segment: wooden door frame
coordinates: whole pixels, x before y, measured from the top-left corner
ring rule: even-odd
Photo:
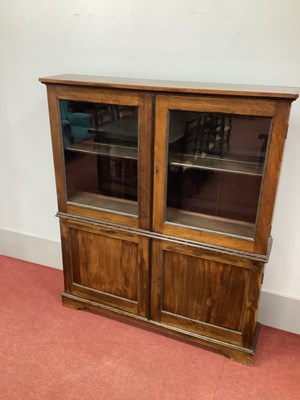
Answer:
[[[276,101],[259,99],[198,96],[181,96],[157,95],[155,115],[154,168],[153,220],[153,231],[167,235],[197,241],[224,247],[228,247],[242,251],[263,254],[267,253],[277,186],[282,153],[287,132],[290,107],[290,101]],[[260,201],[258,210],[256,230],[254,239],[246,239],[198,229],[189,228],[165,222],[165,205],[167,170],[167,140],[168,114],[169,110],[177,110],[203,112],[214,112],[266,117],[272,117],[272,125],[268,152],[263,179]]]
[[[152,167],[152,96],[148,93],[137,92],[86,87],[67,86],[54,84],[55,85],[48,84],[47,89],[49,110],[54,162],[55,174],[57,190],[58,206],[59,211],[68,214],[110,222],[135,228],[146,229],[150,229],[151,223],[151,185],[152,177],[151,173]],[[84,102],[131,106],[138,107],[139,111],[138,130],[139,134],[138,141],[138,217],[120,214],[87,206],[83,206],[68,202],[67,195],[64,168],[64,159],[60,123],[59,100],[81,101]]]

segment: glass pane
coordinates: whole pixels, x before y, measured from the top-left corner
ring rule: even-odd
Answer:
[[[138,147],[138,107],[91,103],[60,100],[61,130],[65,160],[65,172],[68,200],[75,203],[126,214],[137,215],[138,211],[137,203]]]
[[[216,113],[208,113],[177,111],[169,111],[169,120],[168,151],[169,149],[166,206],[166,221],[171,223],[248,238],[254,237],[258,209],[266,156],[271,129],[272,119],[267,117],[242,116]]]

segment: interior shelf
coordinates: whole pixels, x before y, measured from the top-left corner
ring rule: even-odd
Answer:
[[[89,130],[91,133],[104,135],[107,137],[115,138],[119,137],[121,141],[123,139],[133,143],[137,143],[138,129],[138,119],[133,117],[129,117],[125,118],[121,118],[117,120],[103,123],[99,127],[95,128],[90,128]]]
[[[107,156],[116,158],[129,159],[137,160],[138,156],[138,152],[137,147],[133,147],[111,144],[103,143],[91,141],[82,141],[82,142],[68,146],[66,149],[67,150],[75,152],[85,153],[99,155]]]
[[[136,201],[121,199],[114,197],[105,196],[92,193],[84,192],[78,192],[69,199],[70,203],[75,203],[107,210],[119,213],[133,215],[138,215],[138,205]]]
[[[259,176],[263,176],[263,165],[257,161],[250,161],[247,159],[244,160],[231,158],[218,158],[216,157],[195,155],[171,153],[170,156],[170,160],[169,164],[172,166],[195,168],[199,169],[234,173],[239,174]]]
[[[246,238],[250,238],[254,236],[255,230],[255,224],[242,221],[235,220],[213,216],[172,208],[167,208],[166,218],[166,222],[168,223],[190,227],[194,227],[203,230],[218,232],[240,237]]]

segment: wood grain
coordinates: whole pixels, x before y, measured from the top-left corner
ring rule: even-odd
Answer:
[[[153,239],[152,243],[151,268],[151,301],[150,305],[151,309],[150,314],[150,318],[157,321],[161,321],[161,303],[162,297],[161,299],[162,281],[162,258],[161,245],[159,241]]]
[[[219,350],[236,361],[249,365],[255,352],[258,328],[257,311],[264,264],[267,259],[272,217],[283,149],[288,126],[288,120],[291,102],[298,97],[299,89],[237,85],[203,84],[188,82],[155,81],[70,75],[63,75],[55,77],[40,78],[47,88],[61,234],[64,270],[65,290],[62,295],[64,304],[73,308],[82,307],[121,317],[194,342]],[[253,239],[254,225],[240,224],[228,232],[228,220],[199,219],[198,226],[190,222],[195,217],[192,213],[181,215],[181,221],[166,222],[165,208],[167,165],[168,122],[170,110],[179,110],[265,117],[272,118],[272,130],[263,179],[263,185],[255,235]],[[139,107],[138,132],[138,204],[133,202],[124,204],[114,199],[101,199],[81,193],[78,199],[67,198],[64,168],[64,158],[60,127],[59,100],[67,100]],[[226,232],[221,233],[214,227],[223,222]],[[184,218],[185,226],[179,225]]]
[[[253,100],[246,99],[214,98],[179,96],[157,95],[156,106],[154,161],[155,172],[154,177],[154,194],[153,227],[155,231],[166,235],[193,240],[254,253],[267,254],[274,205],[284,143],[287,131],[290,103],[259,99]],[[229,226],[229,231],[224,233],[217,229],[219,221],[214,224],[211,217],[203,224],[199,223],[205,228],[199,229],[193,226],[166,222],[165,207],[166,187],[165,183],[167,174],[166,165],[166,159],[168,155],[167,141],[168,131],[168,110],[179,110],[221,112],[254,116],[273,117],[271,138],[264,177],[261,199],[258,211],[257,225],[254,239],[245,237],[250,235],[244,226]],[[184,219],[188,219],[189,215],[184,215]]]
[[[139,122],[138,129],[139,133],[138,148],[139,157],[138,186],[139,223],[139,229],[151,229],[152,209],[152,144],[153,140],[152,135],[152,115],[153,111],[152,106],[152,96],[146,93],[143,97],[139,107]]]
[[[72,266],[74,283],[102,292],[107,293],[130,300],[137,301],[137,245],[131,242],[117,239],[102,235],[97,235],[86,231],[71,229],[70,233],[71,237],[71,246],[73,250],[73,257]]]
[[[156,99],[155,118],[155,126],[154,149],[154,167],[153,172],[154,176],[153,199],[153,227],[154,231],[161,232],[163,231],[165,218],[165,194],[166,189],[165,185],[166,183],[165,178],[167,173],[166,169],[167,159],[166,161],[167,149],[167,132],[168,110],[168,98],[160,96]]]
[[[57,98],[56,87],[48,86],[47,89],[48,103],[50,123],[52,144],[53,156],[55,172],[56,187],[58,206],[59,211],[65,212],[66,208],[67,196],[65,188],[64,161],[62,150],[63,147],[61,137],[60,127],[59,112]]]
[[[138,271],[138,315],[149,318],[150,311],[149,309],[150,287],[150,242],[148,238],[144,237],[139,237],[138,240],[138,267],[137,265]]]
[[[266,255],[243,251],[237,249],[218,246],[199,241],[191,240],[174,236],[170,236],[151,231],[138,229],[133,227],[116,224],[102,220],[84,217],[66,213],[58,212],[57,215],[62,220],[67,220],[99,226],[100,227],[109,228],[119,232],[128,232],[133,233],[139,237],[141,236],[165,242],[176,245],[184,245],[188,248],[204,251],[207,251],[226,256],[233,257],[237,259],[259,261],[264,263],[268,262],[269,252],[270,254],[270,247]]]
[[[153,217],[153,227],[154,231],[171,236],[185,238],[189,240],[200,241],[206,243],[252,252],[254,247],[253,240],[244,239],[219,233],[215,233],[198,229],[192,229],[188,227],[165,223],[165,206],[167,166],[167,134],[168,114],[171,101],[168,96],[157,96],[156,103],[155,126],[154,161]],[[182,98],[176,97],[176,101],[172,99],[172,107],[182,108]],[[201,104],[205,104],[205,100],[197,98],[193,98],[193,107],[197,107],[197,100]],[[226,104],[225,99],[220,102]],[[246,109],[250,113],[251,108]]]
[[[252,270],[250,272],[245,293],[245,309],[243,313],[244,315],[243,340],[243,346],[249,348],[254,346],[256,324],[257,318],[259,301],[260,295],[260,291],[262,283],[264,266],[262,263],[254,263]]]
[[[146,246],[141,247],[137,236],[129,233],[70,220],[61,220],[63,255],[64,259],[65,289],[66,293],[79,296],[88,299],[135,314],[139,313],[146,314],[145,307],[145,301],[141,295],[142,287],[145,283],[141,280],[141,268],[144,272],[145,280],[148,272],[148,257],[144,253]],[[139,254],[143,252],[144,258]]]
[[[128,91],[103,89],[99,88],[94,88],[84,87],[80,88],[76,86],[72,86],[56,85],[55,88],[58,99],[83,102],[98,103],[114,105],[135,106],[139,106],[141,102],[145,95],[140,92],[134,92]]]
[[[233,360],[245,365],[252,365],[252,358],[255,353],[255,346],[256,342],[255,340],[252,348],[246,348],[207,336],[194,333],[163,323],[141,317],[122,310],[117,310],[104,304],[99,303],[72,295],[66,293],[62,293],[63,304],[66,306],[74,309],[83,308],[89,309],[100,313],[100,314],[119,318],[121,320],[125,321],[136,322],[136,326],[144,326],[167,334],[171,334],[173,338],[179,337],[178,338],[189,341],[195,344],[203,345],[221,352],[226,356]],[[258,327],[255,336],[257,338]]]
[[[149,229],[151,222],[151,197],[152,175],[151,171],[152,159],[152,99],[151,95],[138,92],[134,92],[115,90],[107,90],[88,88],[81,88],[70,86],[50,86],[48,88],[48,99],[53,149],[59,210],[65,212],[76,215],[80,215],[84,217],[113,222],[133,227],[139,227],[142,229]],[[138,164],[138,170],[139,186],[138,191],[139,204],[138,209],[139,213],[139,217],[132,216],[100,209],[94,205],[96,199],[92,198],[91,204],[80,204],[81,200],[67,199],[67,194],[65,188],[64,159],[60,128],[59,112],[58,103],[60,99],[78,101],[84,101],[94,103],[114,104],[119,105],[139,107],[139,135],[138,144],[139,158],[144,161]],[[79,204],[75,204],[77,200]]]
[[[259,97],[294,100],[298,97],[300,90],[296,88],[269,86],[230,84],[189,82],[177,81],[155,80],[137,79],[113,77],[105,77],[82,75],[67,74],[55,76],[40,78],[40,81],[45,84],[56,84],[87,87],[116,88],[143,91],[163,92],[174,93],[185,93],[217,95]]]
[[[161,322],[167,325],[173,326],[176,328],[181,329],[210,337],[227,342],[233,344],[239,345],[243,345],[243,337],[241,333],[228,329],[222,329],[221,327],[202,322],[188,318],[183,316],[162,311],[161,314]]]
[[[256,236],[253,252],[266,253],[268,246],[268,239],[271,233],[272,218],[273,214],[278,183],[284,147],[286,136],[287,136],[288,122],[290,110],[290,104],[286,103],[276,103],[275,113],[273,119],[272,129],[268,154],[266,162],[264,178],[261,196],[260,205],[258,212]]]
[[[247,269],[236,268],[233,266],[219,262],[211,261],[193,256],[187,256],[183,254],[164,251],[163,268],[162,310],[176,315],[180,315],[194,320],[203,322],[237,331],[241,331],[243,320],[242,314],[244,303],[244,295],[248,274]]]
[[[208,261],[213,261],[217,263],[223,263],[232,265],[232,266],[249,269],[252,269],[254,264],[253,261],[242,256],[232,255],[228,255],[220,253],[216,250],[212,251],[198,248],[193,246],[185,246],[181,244],[169,243],[163,240],[160,245],[162,250],[177,253],[183,254],[188,256],[192,256],[207,260]]]
[[[72,270],[72,264],[71,255],[70,240],[69,233],[68,224],[67,220],[60,219],[60,229],[61,241],[62,257],[63,263],[64,283],[64,287],[66,292],[71,293],[72,283],[73,283]]]
[[[241,345],[246,348],[253,348],[256,338],[256,325],[259,295],[262,280],[263,264],[258,262],[230,257],[224,257],[216,253],[165,242],[154,241],[152,253],[152,277],[151,318],[156,321],[198,334],[202,334],[215,339],[221,339],[229,343]]]
[[[130,241],[128,242],[138,243],[138,237],[134,233],[126,231],[126,230],[117,231],[108,226],[106,227],[102,227],[96,224],[89,224],[82,222],[70,220],[68,220],[68,227],[72,229],[81,230],[88,232],[105,236],[121,240]]]
[[[275,102],[259,99],[252,99],[217,97],[204,97],[174,96],[160,96],[165,98],[165,99],[168,104],[168,108],[172,110],[179,110],[201,112],[222,113],[240,115],[247,115],[271,117],[274,113],[276,104]]]

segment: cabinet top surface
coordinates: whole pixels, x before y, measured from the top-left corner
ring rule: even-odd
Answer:
[[[298,98],[300,92],[300,88],[269,86],[231,84],[209,83],[204,83],[177,81],[139,79],[112,77],[105,77],[81,75],[66,74],[48,77],[40,78],[41,82],[48,85],[56,84],[57,85],[64,85],[88,87],[93,87],[117,89],[138,90],[157,92],[178,93],[210,95],[219,95],[249,97],[258,97],[276,99],[283,99],[292,101]]]

